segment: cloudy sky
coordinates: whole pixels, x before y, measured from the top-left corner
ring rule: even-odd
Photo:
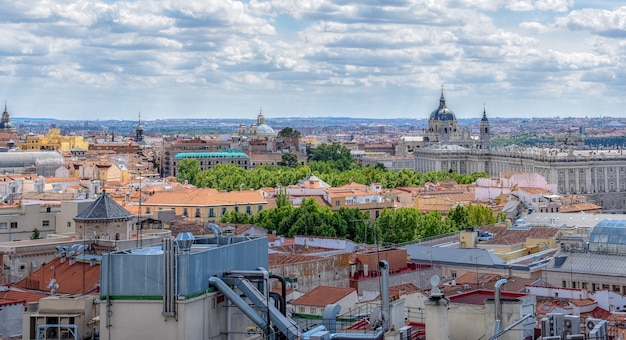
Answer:
[[[134,119],[140,111],[145,120],[174,117],[239,118],[254,119],[261,108],[267,118],[305,116],[425,118],[437,106],[442,84],[448,105],[461,118],[480,117],[484,104],[491,117],[608,116],[621,117],[626,113],[626,6],[619,7],[620,1],[582,0],[270,0],[266,1],[204,0],[140,0],[136,1],[96,0],[0,0],[0,98],[6,101],[12,117],[48,117],[62,119]]]

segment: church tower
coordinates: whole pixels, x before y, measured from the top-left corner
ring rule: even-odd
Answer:
[[[457,119],[455,114],[446,104],[446,100],[444,96],[443,85],[441,91],[441,95],[439,101],[439,107],[431,112],[428,122],[428,128],[426,132],[429,142],[434,143],[440,142],[449,143],[458,140],[460,133],[457,127]]]
[[[7,109],[7,104],[5,100],[5,104],[4,111],[2,114],[2,117],[0,123],[0,132],[5,132],[14,133],[16,132],[16,128],[14,126],[10,121],[10,116]]]
[[[143,141],[143,133],[144,129],[141,123],[141,113],[139,113],[139,117],[138,124],[136,127],[135,136],[135,142],[137,142],[138,143]]]
[[[483,149],[490,149],[490,136],[491,138],[490,124],[486,115],[486,110],[484,106],[483,110],[483,114],[482,118],[480,122],[480,148]]]

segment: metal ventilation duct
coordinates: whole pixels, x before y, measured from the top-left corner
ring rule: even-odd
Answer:
[[[195,239],[193,235],[189,232],[181,232],[183,233],[179,233],[175,239],[177,245],[182,252],[186,253],[190,252],[191,247],[194,242]]]

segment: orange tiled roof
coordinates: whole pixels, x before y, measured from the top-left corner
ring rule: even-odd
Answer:
[[[563,205],[559,208],[560,212],[566,213],[575,212],[594,210],[598,210],[602,209],[602,207],[589,202],[584,202],[582,203],[576,203],[565,205]]]
[[[301,297],[292,301],[292,305],[300,305],[315,306],[324,307],[329,304],[335,303],[353,292],[357,290],[354,288],[341,287],[323,286],[318,286]]]
[[[472,272],[468,272],[456,278],[455,280],[458,285],[469,284],[485,283],[495,281],[500,278],[500,275],[492,274],[480,273]]]
[[[25,289],[30,289],[42,291],[49,291],[48,285],[53,276],[59,286],[56,293],[63,294],[70,294],[79,295],[94,292],[99,292],[100,268],[99,262],[92,267],[89,262],[77,261],[72,266],[68,257],[64,263],[61,262],[61,258],[57,257],[34,272],[29,276],[16,283],[15,286]]]
[[[287,264],[302,263],[314,261],[318,261],[324,258],[317,256],[306,255],[294,253],[270,253],[268,256],[268,265],[270,268],[280,266]]]
[[[5,291],[0,291],[0,306],[5,302],[9,303],[19,301],[31,302],[35,302],[44,297],[48,296],[48,294],[39,292],[35,292],[14,287],[10,287]]]
[[[560,231],[559,228],[541,227],[533,227],[528,230],[509,230],[505,227],[487,226],[480,227],[480,229],[490,234],[492,238],[481,243],[485,244],[492,244],[511,245],[525,242],[527,238],[552,238],[557,236]]]
[[[178,191],[168,191],[156,192],[144,202],[145,205],[192,206],[225,205],[261,203],[265,203],[265,199],[263,198],[262,194],[257,191],[241,191],[221,192],[212,188],[190,188]]]
[[[550,194],[552,193],[548,190],[543,188],[529,187],[519,187],[519,190],[530,194]]]

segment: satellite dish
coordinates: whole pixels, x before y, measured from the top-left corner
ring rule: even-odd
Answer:
[[[433,298],[438,299],[442,297],[443,297],[443,293],[441,291],[438,286],[440,282],[440,278],[436,275],[434,275],[430,278],[431,288],[430,297]]]
[[[382,317],[381,319],[382,314],[382,310],[380,306],[374,308],[370,316],[370,323],[372,327],[374,329],[378,327],[382,322]]]
[[[438,286],[440,282],[440,278],[437,275],[433,275],[430,279],[431,286],[435,287],[439,287]]]

